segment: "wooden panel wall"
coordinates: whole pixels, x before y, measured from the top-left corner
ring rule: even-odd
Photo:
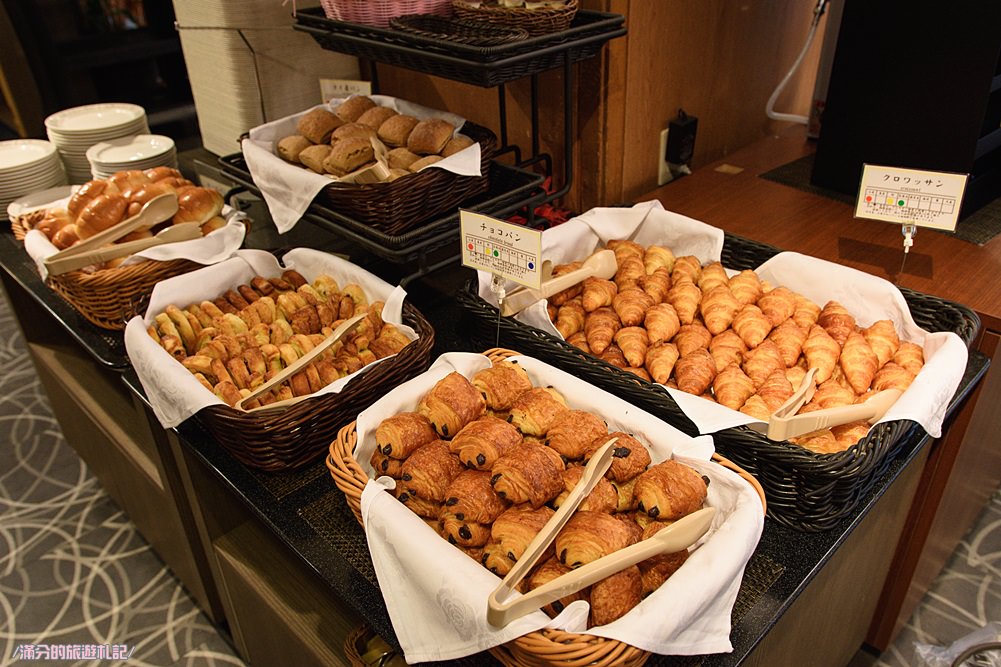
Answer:
[[[659,134],[680,107],[700,119],[693,165],[695,169],[775,131],[780,126],[765,117],[765,103],[804,45],[814,3],[767,0],[581,0],[584,8],[625,14],[629,34],[606,45],[599,57],[577,65],[574,86],[574,186],[565,205],[577,210],[631,200],[657,185]],[[498,132],[497,91],[421,75],[402,69],[380,66],[379,73],[382,92],[453,111]],[[559,160],[562,153],[562,72],[554,71],[540,75],[540,122],[543,148]],[[822,29],[799,72],[777,104],[778,111],[808,114],[822,33]],[[529,150],[530,87],[527,80],[508,85],[509,140]]]

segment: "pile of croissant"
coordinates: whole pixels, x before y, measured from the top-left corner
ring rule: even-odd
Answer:
[[[414,410],[383,419],[375,431],[376,447],[370,461],[377,474],[396,478],[396,497],[433,527],[441,536],[499,576],[505,576],[580,479],[589,457],[613,436],[617,437],[610,469],[581,504],[533,570],[523,581],[523,590],[531,590],[567,572],[651,536],[674,521],[701,508],[706,499],[708,479],[689,466],[670,459],[654,465],[646,446],[630,434],[610,431],[599,415],[569,407],[564,396],[554,387],[536,387],[520,364],[501,360],[470,379],[454,371],[435,384]],[[622,616],[658,587],[686,561],[689,551],[655,556],[543,608],[552,617],[575,599],[590,601],[590,626],[604,625]]]
[[[118,172],[106,179],[92,180],[82,185],[70,198],[65,208],[48,209],[44,218],[34,227],[46,235],[56,248],[64,250],[139,213],[143,205],[155,197],[169,193],[178,195],[178,211],[167,224],[199,223],[203,235],[224,226],[226,222],[221,215],[224,203],[221,195],[215,189],[197,186],[175,169],[168,167],[156,167],[145,171],[133,170]],[[140,228],[115,241],[119,243],[150,237],[160,229],[155,228]],[[127,256],[108,261],[99,268],[114,268],[124,262]]]
[[[799,413],[852,404],[866,400],[871,393],[887,389],[906,389],[925,363],[921,346],[900,339],[891,320],[880,320],[865,328],[836,300],[820,306],[786,287],[768,285],[749,269],[730,276],[718,261],[703,265],[695,256],[675,256],[669,248],[655,245],[645,246],[629,240],[610,240],[606,246],[615,252],[618,269],[612,280],[590,278],[548,299],[550,320],[568,343],[642,378],[697,395],[765,421],[800,386],[809,368],[816,368],[817,392]],[[791,441],[821,454],[842,451],[857,443],[868,432],[868,422],[856,422],[799,436]],[[578,268],[580,261],[555,267],[553,275]]]
[[[285,270],[280,277],[268,278],[258,276],[215,299],[193,303],[184,308],[171,305],[156,316],[146,332],[220,399],[232,406],[310,351],[331,334],[342,321],[364,313],[366,317],[352,331],[292,377],[244,405],[249,409],[311,394],[377,360],[397,353],[411,342],[396,326],[381,319],[383,301],[369,303],[363,289],[353,282],[340,288],[330,275],[320,275],[311,284],[297,271]]]

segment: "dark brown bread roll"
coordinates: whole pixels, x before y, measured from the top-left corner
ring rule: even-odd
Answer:
[[[442,119],[436,118],[430,118],[421,121],[415,125],[408,138],[407,148],[418,155],[439,155],[455,131],[454,125]]]
[[[334,130],[344,124],[343,120],[326,109],[316,108],[303,115],[297,123],[297,133],[315,144],[323,144],[328,142]]]
[[[404,114],[396,114],[387,118],[377,129],[378,138],[387,145],[393,147],[401,147],[406,146],[408,138],[413,129],[418,124],[418,119],[412,116]]]

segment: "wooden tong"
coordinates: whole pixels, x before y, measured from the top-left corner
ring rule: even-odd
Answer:
[[[501,315],[510,316],[518,313],[534,303],[557,293],[593,276],[606,279],[611,278],[617,270],[617,262],[613,251],[605,249],[595,253],[585,260],[580,268],[552,277],[546,275],[538,290],[525,287],[520,287],[505,296],[501,303]]]
[[[675,522],[651,538],[605,556],[563,575],[544,585],[513,600],[505,601],[537,562],[583,500],[592,490],[610,466],[613,455],[613,446],[617,439],[613,437],[595,452],[588,463],[581,479],[548,522],[529,544],[521,557],[496,589],[488,596],[487,621],[495,627],[504,627],[512,621],[534,610],[581,589],[654,555],[675,552],[685,549],[695,542],[709,529],[715,508],[704,508]]]

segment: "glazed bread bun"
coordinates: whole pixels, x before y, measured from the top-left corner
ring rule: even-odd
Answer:
[[[335,114],[347,123],[351,123],[356,122],[363,113],[376,106],[376,103],[368,97],[363,95],[356,95],[346,100],[337,107]]]
[[[154,167],[143,172],[147,179],[151,182],[156,182],[170,178],[183,178],[181,172],[177,169],[165,166]]]
[[[114,173],[108,180],[117,187],[121,194],[128,198],[132,192],[150,183],[150,180],[143,171],[135,170],[128,170]]]
[[[81,212],[76,222],[77,232],[80,239],[86,239],[124,220],[128,203],[125,197],[118,195],[111,195],[103,194],[91,200]]]
[[[91,180],[81,186],[72,196],[67,205],[67,210],[71,218],[74,220],[78,218],[83,209],[91,200],[100,195],[105,194],[120,194],[118,186],[104,180]]]
[[[78,233],[77,225],[73,224],[68,224],[53,235],[52,242],[57,249],[62,250],[70,247],[80,240]]]
[[[196,187],[185,190],[178,196],[178,211],[172,219],[174,225],[188,222],[205,223],[221,213],[224,203],[222,195],[214,189],[205,187]]]
[[[34,227],[46,235],[51,240],[57,232],[73,222],[68,213],[65,209],[51,209],[46,212],[45,217]]]
[[[138,214],[144,205],[152,199],[160,195],[176,192],[175,188],[170,184],[171,178],[166,178],[160,181],[150,183],[135,191],[130,195],[127,211],[127,217],[131,217]]]
[[[427,155],[440,154],[447,143],[452,137],[455,127],[450,123],[444,120],[436,118],[428,118],[417,123],[408,137],[407,148],[418,155]]]
[[[202,235],[206,235],[215,230],[226,226],[227,223],[224,217],[217,215],[201,225],[201,231]]]

